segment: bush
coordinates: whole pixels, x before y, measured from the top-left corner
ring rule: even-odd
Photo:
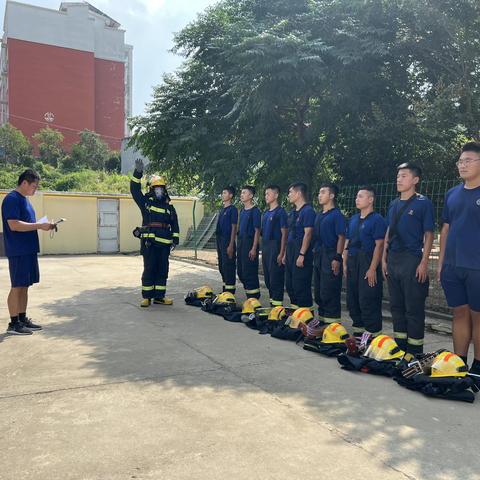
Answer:
[[[37,161],[33,165],[9,166],[0,170],[0,189],[14,189],[19,175],[26,168],[34,168],[40,175],[42,179],[40,186],[42,190],[82,192],[103,193],[129,193],[129,177],[116,173],[108,173],[85,169],[76,172],[66,173],[47,164]]]

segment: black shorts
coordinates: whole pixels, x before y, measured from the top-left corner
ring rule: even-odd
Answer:
[[[23,287],[28,287],[39,282],[39,267],[37,254],[29,254],[31,255],[14,256],[8,258],[11,283],[12,288]]]

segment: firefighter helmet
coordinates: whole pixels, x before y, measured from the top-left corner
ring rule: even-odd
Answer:
[[[223,292],[215,297],[214,303],[219,304],[234,304],[236,303],[235,296],[230,292]]]
[[[301,323],[306,324],[313,319],[313,314],[309,308],[297,308],[293,313],[290,318],[289,324],[290,328],[300,328]]]
[[[393,360],[403,358],[405,352],[399,348],[397,344],[394,339],[387,335],[379,335],[373,339],[370,345],[366,351],[365,356],[378,361]]]
[[[333,322],[324,329],[322,339],[322,343],[327,344],[344,343],[349,337],[348,333],[344,326],[337,322]]]
[[[464,377],[467,375],[468,369],[463,360],[457,355],[451,352],[445,351],[436,356],[432,364],[431,369],[431,377]]]
[[[269,314],[268,319],[268,320],[272,320],[277,321],[282,320],[287,316],[285,308],[282,306],[277,306],[273,308],[272,308]]]
[[[213,297],[213,292],[212,288],[206,285],[205,286],[199,287],[194,290],[194,291],[196,298],[200,299],[211,298]]]
[[[249,314],[253,313],[259,308],[261,308],[261,304],[259,300],[255,298],[248,298],[243,304],[242,313],[245,314]]]
[[[156,175],[152,175],[150,179],[148,184],[150,188],[157,187],[166,187],[166,181],[165,177]]]

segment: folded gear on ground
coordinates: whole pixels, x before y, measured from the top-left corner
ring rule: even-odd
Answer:
[[[297,309],[289,316],[286,319],[279,322],[272,331],[271,336],[275,338],[299,342],[303,337],[305,332],[305,327],[309,322],[313,320],[313,315],[310,309],[301,307]]]
[[[312,338],[312,336],[308,336],[304,338],[304,344],[303,348],[306,350],[318,353],[331,357],[337,356],[347,351],[347,347],[346,340],[350,338],[348,333],[344,326],[337,322],[329,324],[323,329],[322,338]]]
[[[201,307],[204,300],[215,297],[212,288],[206,285],[205,285],[192,290],[194,291],[188,292],[185,296],[185,304],[192,306]]]

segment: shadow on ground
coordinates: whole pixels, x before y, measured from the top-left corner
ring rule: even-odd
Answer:
[[[218,392],[234,390],[240,399],[260,390],[272,394],[272,402],[279,402],[292,409],[292,413],[329,427],[339,442],[348,442],[368,451],[388,465],[405,473],[407,478],[445,478],[464,479],[477,478],[480,466],[478,452],[479,406],[426,398],[398,387],[392,380],[341,371],[335,359],[324,358],[302,350],[299,346],[259,335],[240,324],[232,324],[183,304],[183,295],[190,285],[203,284],[201,274],[192,270],[175,275],[170,281],[170,293],[176,302],[174,307],[157,306],[144,310],[138,308],[138,289],[122,287],[84,290],[69,298],[41,305],[53,320],[43,334],[50,342],[50,348],[64,348],[62,341],[67,339],[71,357],[66,357],[64,366],[73,378],[78,370],[86,372],[72,387],[89,384],[89,372],[103,383],[121,382],[151,382],[161,384],[164,388],[189,390],[205,387]]]

